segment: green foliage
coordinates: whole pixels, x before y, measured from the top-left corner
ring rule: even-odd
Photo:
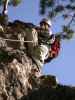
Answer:
[[[75,10],[75,5],[70,5],[70,4],[66,6],[66,8],[71,10]]]
[[[40,3],[40,7],[43,9],[39,11],[41,12],[39,13],[44,14],[45,13],[46,5],[46,0],[41,0]]]
[[[58,20],[59,23],[59,19],[56,19],[57,16],[61,16],[59,17],[63,18],[64,23],[66,19],[67,20],[68,20],[66,24],[66,27],[62,26],[62,30],[60,31],[65,32],[65,27],[67,30],[66,31],[67,35],[67,39],[68,39],[72,38],[74,31],[75,30],[71,27],[75,27],[73,26],[75,22],[75,0],[40,0],[40,12],[41,10],[40,14],[45,15],[46,14],[49,18]],[[42,12],[44,13],[41,13]]]
[[[64,10],[64,6],[62,5],[58,5],[57,7],[56,5],[55,12],[59,12]]]
[[[48,7],[50,7],[54,5],[54,0],[46,0],[46,3]]]
[[[43,10],[44,14],[43,12],[44,15],[47,11],[57,12],[55,13],[62,11],[64,11],[69,10],[67,11],[71,10],[75,10],[75,0],[64,0],[66,1],[62,0],[40,0],[40,7],[41,13]],[[65,4],[65,2],[66,2],[66,3]],[[46,11],[46,12],[45,13],[45,11]]]
[[[9,2],[9,6],[10,5],[16,6],[21,3],[22,0],[11,0],[11,2]]]
[[[40,8],[41,6],[40,12],[42,15],[46,13],[46,8],[51,6],[52,7],[54,3],[54,0],[40,0]]]
[[[0,0],[0,4],[1,6],[4,2],[4,0]]]
[[[63,26],[63,32],[66,32],[67,34],[66,38],[69,39],[71,39],[73,37],[74,31],[68,27],[67,26]]]
[[[70,2],[75,2],[75,0],[70,0]]]

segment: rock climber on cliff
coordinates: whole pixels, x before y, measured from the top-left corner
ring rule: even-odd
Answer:
[[[48,40],[49,40],[51,33],[52,35],[51,26],[51,21],[45,18],[41,20],[40,23],[40,27],[36,27],[36,28],[38,35],[38,44],[40,45],[41,53],[41,59],[44,63],[44,58],[45,60],[47,53],[48,55],[49,44],[50,44]]]
[[[44,19],[40,22],[40,26],[38,27],[34,27],[30,28],[28,32],[27,33],[26,37],[26,41],[31,41],[33,42],[28,42],[27,45],[27,51],[30,57],[31,55],[32,58],[36,63],[39,68],[42,66],[43,66],[45,57],[46,56],[48,52],[48,48],[46,44],[47,39],[46,41],[46,39],[50,37],[49,28],[51,23],[49,21],[48,24],[46,19]]]
[[[33,59],[37,65],[39,67],[35,68],[32,68],[32,72],[33,76],[32,74],[29,80],[33,79],[33,82],[34,80],[36,84],[35,85],[39,84],[37,82],[38,77],[37,79],[38,76],[39,78],[39,73],[42,73],[40,72],[42,67],[44,64],[45,63],[47,63],[51,61],[51,58],[52,60],[55,56],[56,58],[56,52],[57,54],[58,55],[57,51],[58,52],[59,52],[57,48],[59,47],[59,44],[56,43],[59,43],[55,41],[54,35],[52,35],[51,26],[51,21],[46,19],[42,19],[41,23],[40,21],[40,26],[39,26],[35,28],[38,35],[38,45],[34,46],[34,48],[31,47],[30,49],[33,50],[33,55],[31,55]],[[56,86],[56,79],[54,75],[54,78],[50,76],[49,82],[53,84],[50,86]],[[54,51],[54,55],[53,53]],[[55,48],[57,49],[54,49]],[[37,70],[38,69],[40,70]],[[34,76],[36,77],[33,77]]]
[[[58,34],[53,34],[51,28],[52,24],[50,20],[44,18],[44,20],[43,18],[41,22],[40,23],[40,27],[36,27],[36,28],[38,35],[38,43],[40,46],[40,50],[41,54],[40,55],[42,63],[42,64],[45,63],[43,64],[48,63],[50,62],[50,61],[58,56],[60,49],[60,44],[62,39],[66,39],[67,38],[67,34],[62,34],[64,33]]]
[[[52,32],[50,28],[51,28],[51,21],[44,18],[44,20],[43,18],[40,22],[40,26],[36,27],[35,26],[36,33],[37,31],[38,41],[38,45],[34,46],[33,51],[33,56],[31,53],[31,55],[33,59],[36,63],[38,66],[40,70],[41,66],[43,66],[44,62],[44,61],[46,58],[47,53],[48,55],[49,47],[49,43],[50,45],[49,40],[50,36]],[[32,47],[30,48],[32,49]],[[49,29],[50,29],[50,30],[49,31]],[[35,36],[36,36],[36,35],[35,34]],[[33,50],[31,50],[31,51],[32,51]]]
[[[27,35],[27,41],[33,41],[31,43],[27,43],[28,49],[27,48],[28,53],[36,63],[39,69],[42,69],[40,68],[44,65],[42,64],[48,63],[53,59],[58,56],[60,49],[60,42],[61,38],[65,35],[61,34],[52,34],[51,25],[52,27],[51,21],[47,19],[46,20],[45,18],[40,21],[40,26],[31,28],[31,31],[33,32],[29,32]]]

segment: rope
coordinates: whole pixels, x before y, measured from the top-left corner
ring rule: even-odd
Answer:
[[[18,42],[32,42],[33,43],[35,41],[29,41],[17,40],[11,39],[7,39],[1,38],[6,41]]]

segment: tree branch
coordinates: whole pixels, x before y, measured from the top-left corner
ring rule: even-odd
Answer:
[[[7,11],[8,5],[9,0],[5,0],[4,2],[2,14],[5,15],[7,14],[8,10]]]

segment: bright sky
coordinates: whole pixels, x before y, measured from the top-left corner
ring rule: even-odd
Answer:
[[[59,82],[65,85],[67,84],[68,85],[75,85],[75,38],[69,41],[62,41],[61,46],[61,50],[59,56],[50,63],[45,65],[43,68],[43,73],[46,74],[56,75],[57,79],[58,77]],[[39,0],[23,0],[23,1],[18,7],[14,8],[12,7],[11,9],[9,6],[9,19],[12,20],[18,19],[22,20],[26,22],[31,22],[37,25],[38,25],[40,21],[44,16],[42,18],[39,14],[39,7],[38,9],[39,4]],[[53,27],[55,27],[54,30],[55,32],[58,28],[59,29],[60,22]]]

